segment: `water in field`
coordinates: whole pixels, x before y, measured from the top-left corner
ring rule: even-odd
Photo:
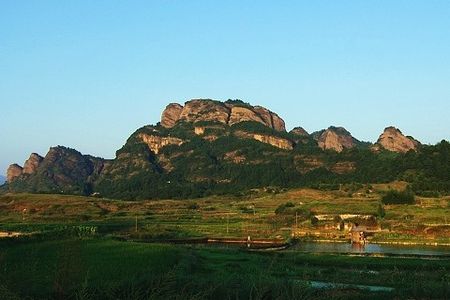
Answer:
[[[364,245],[347,243],[334,243],[312,242],[300,242],[289,249],[302,252],[313,253],[339,253],[362,254],[382,254],[405,255],[430,256],[450,256],[450,246],[437,246],[415,245],[395,245],[373,244],[368,244]]]

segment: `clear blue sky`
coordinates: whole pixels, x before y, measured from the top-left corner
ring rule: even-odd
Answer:
[[[312,132],[332,125],[345,126],[357,139],[375,141],[385,126],[394,125],[425,143],[435,143],[450,136],[450,1],[400,1],[334,1],[97,1],[68,0],[0,1],[0,175],[12,161],[22,164],[32,151],[45,155],[49,147],[60,144],[75,148],[84,153],[111,158],[134,130],[143,125],[156,123],[166,103],[201,97],[223,100],[237,98],[268,107],[284,118],[289,129],[299,125]]]

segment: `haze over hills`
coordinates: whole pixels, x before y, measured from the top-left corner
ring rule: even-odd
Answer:
[[[52,147],[44,157],[34,152],[23,166],[16,164],[9,166],[7,174],[7,184],[2,187],[2,192],[35,192],[81,194],[87,195],[98,193],[105,196],[125,199],[198,197],[202,195],[244,192],[253,188],[270,186],[279,188],[305,186],[334,189],[341,183],[362,183],[386,182],[398,179],[409,181],[417,193],[439,192],[446,193],[450,190],[450,175],[449,143],[444,141],[434,146],[424,145],[391,126],[386,128],[375,143],[360,141],[344,128],[332,126],[309,134],[299,126],[287,133],[282,117],[262,106],[254,106],[240,100],[228,100],[224,102],[208,99],[195,99],[182,104],[170,103],[162,113],[160,122],[155,125],[147,125],[135,131],[128,139],[123,147],[117,151],[115,159],[109,160],[82,154],[75,150],[62,146]]]
[[[2,184],[6,181],[6,177],[2,175],[0,175],[0,184]]]

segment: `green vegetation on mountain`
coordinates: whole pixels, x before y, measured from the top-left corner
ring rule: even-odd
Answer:
[[[10,166],[8,183],[0,188],[2,192],[25,192],[58,193],[88,195],[96,193],[102,196],[123,199],[176,198],[192,198],[216,194],[242,194],[253,188],[268,187],[286,188],[299,187],[311,187],[323,189],[338,189],[341,184],[358,184],[383,183],[399,180],[408,181],[414,193],[424,196],[446,195],[450,193],[450,144],[444,140],[436,145],[421,145],[411,138],[404,136],[394,127],[387,127],[376,144],[360,142],[342,127],[332,127],[309,135],[305,132],[301,135],[284,131],[284,122],[275,114],[261,107],[254,107],[240,100],[230,100],[223,102],[208,100],[192,100],[184,106],[170,104],[163,114],[162,122],[152,126],[145,126],[135,131],[128,139],[123,147],[117,151],[115,160],[106,160],[84,155],[72,149],[59,146],[52,148],[44,158],[36,160],[26,173],[18,165]]]

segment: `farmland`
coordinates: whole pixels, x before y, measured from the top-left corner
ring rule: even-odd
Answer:
[[[319,231],[337,236],[343,233],[338,231],[325,229],[319,225],[312,224],[311,219],[314,215],[325,214],[335,215],[342,214],[373,215],[384,230],[372,238],[381,241],[429,243],[450,243],[450,197],[432,198],[417,197],[415,205],[383,205],[382,217],[380,210],[380,195],[387,186],[374,184],[372,193],[366,193],[362,190],[352,193],[340,191],[323,191],[304,189],[286,191],[256,190],[240,196],[218,196],[188,200],[126,201],[120,201],[79,196],[32,194],[9,194],[0,197],[0,231],[31,232],[58,226],[79,225],[97,226],[100,233],[127,236],[142,236],[159,238],[196,237],[206,236],[221,237],[242,237],[251,236],[257,238],[288,238],[297,229],[308,232]],[[402,183],[395,183],[390,186],[394,187]]]
[[[450,260],[427,261],[415,259],[356,257],[306,254],[291,252],[269,253],[253,253],[234,248],[207,248],[200,246],[180,246],[113,241],[109,239],[70,239],[60,241],[28,242],[11,245],[1,244],[1,288],[2,298],[16,299],[27,296],[33,298],[114,299],[195,299],[210,298],[227,299],[231,298],[248,299],[274,298],[285,299],[316,299],[327,297],[332,299],[387,298],[447,298],[450,292],[448,273]],[[350,288],[315,290],[308,285],[309,280],[377,286],[386,286],[394,288],[393,292],[371,292]]]
[[[242,195],[181,200],[125,201],[79,196],[35,194],[8,194],[0,197],[0,232],[18,237],[0,239],[0,293],[3,299],[18,299],[26,297],[33,299],[185,299],[222,298],[255,299],[267,298],[290,299],[307,299],[414,298],[448,298],[450,292],[449,281],[450,261],[447,256],[436,260],[394,257],[357,257],[344,255],[304,253],[293,250],[273,252],[254,252],[239,247],[199,245],[176,245],[164,242],[168,240],[202,237],[243,238],[270,238],[288,241],[297,230],[308,232],[322,232],[330,239],[345,240],[345,233],[325,224],[311,222],[314,216],[347,214],[372,215],[383,230],[371,237],[373,242],[448,244],[450,235],[448,231],[449,198],[416,198],[415,205],[383,205],[380,213],[380,199],[383,191],[392,188],[402,188],[402,182],[389,185],[379,185],[352,191],[323,191],[308,189],[287,190],[254,190]],[[348,284],[329,288],[314,288],[312,284]],[[370,291],[355,287],[358,285],[381,287],[382,291]]]

